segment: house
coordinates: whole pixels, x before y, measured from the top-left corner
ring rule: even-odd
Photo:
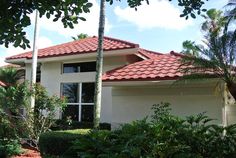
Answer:
[[[168,54],[164,54],[143,49],[137,44],[108,37],[104,37],[104,55],[102,95],[101,122],[106,122],[111,123],[114,127],[118,124],[140,119],[150,114],[152,105],[162,102],[170,102],[174,114],[181,116],[186,116],[203,112],[207,112],[210,117],[216,119],[215,123],[227,125],[226,124],[235,122],[236,118],[234,116],[236,110],[227,111],[226,92],[222,83],[219,83],[217,79],[212,79],[201,81],[187,81],[179,83],[174,82],[184,75],[179,71],[181,55],[172,51]],[[96,60],[97,40],[95,36],[84,39],[58,45],[38,50],[38,79],[43,86],[45,86],[49,93],[67,97],[69,102],[66,111],[62,114],[58,114],[58,117],[62,117],[71,116],[73,120],[84,121],[92,121],[93,117],[93,102]],[[25,66],[26,72],[26,79],[30,79],[32,58],[32,52],[27,52],[6,58],[6,62]]]

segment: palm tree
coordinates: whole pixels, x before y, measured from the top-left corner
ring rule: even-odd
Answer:
[[[0,68],[0,81],[2,81],[6,86],[7,87],[12,86],[10,85],[15,85],[20,79],[24,79],[25,74],[25,70],[23,69],[18,69],[14,67],[4,67]]]
[[[183,64],[190,64],[194,67],[188,66],[183,69],[186,75],[182,78],[189,79],[198,79],[212,77],[216,77],[224,81],[229,91],[236,101],[236,78],[235,74],[236,52],[236,32],[228,31],[228,25],[226,17],[221,16],[223,12],[212,9],[207,12],[207,16],[203,17],[207,20],[202,24],[202,29],[205,33],[205,46],[201,45],[193,45],[194,50],[199,52],[199,56],[193,56],[189,55],[183,57]]]
[[[184,69],[185,74],[184,79],[191,79],[195,78],[195,79],[212,77],[216,77],[224,81],[226,84],[229,91],[236,101],[236,78],[235,74],[236,52],[236,33],[234,32],[225,32],[222,36],[218,36],[212,35],[207,40],[207,47],[203,47],[197,46],[195,44],[195,47],[198,51],[200,55],[198,57],[194,56],[184,56],[183,59],[184,64],[190,65],[189,64],[193,65],[193,67],[189,67],[185,68]],[[210,73],[206,73],[206,71],[208,72]]]
[[[187,40],[183,42],[182,45],[183,49],[181,53],[187,55],[199,56],[198,51],[195,47],[195,42],[188,40]]]
[[[72,38],[74,41],[84,39],[88,37],[89,37],[88,34],[81,33],[75,37],[72,37]]]
[[[206,12],[206,15],[202,15],[202,16],[205,20],[206,21],[202,23],[201,30],[205,32],[205,33],[219,35],[224,27],[225,25],[226,27],[227,21],[227,17],[225,17],[222,15],[223,13],[222,11],[214,9],[211,9]]]
[[[105,17],[105,0],[101,0],[100,5],[100,16],[99,21],[98,38],[98,45],[97,52],[96,69],[95,87],[94,102],[94,119],[93,124],[94,122],[94,128],[97,129],[99,128],[100,119],[101,107],[101,103],[102,85],[102,76],[103,58],[103,41],[104,35]]]
[[[229,10],[229,11],[226,12],[226,15],[230,22],[231,21],[236,19],[236,0],[229,0],[228,4],[225,6],[230,9]]]

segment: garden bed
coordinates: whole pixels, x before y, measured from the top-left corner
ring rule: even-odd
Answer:
[[[25,152],[22,154],[17,156],[11,157],[14,158],[41,158],[40,153],[38,151],[30,149],[24,149]]]

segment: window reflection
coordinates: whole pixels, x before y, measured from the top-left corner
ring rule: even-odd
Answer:
[[[86,122],[91,122],[93,121],[94,95],[94,83],[62,83],[62,95],[67,98],[68,104],[63,114],[63,118],[65,118],[69,116],[73,120],[78,121],[78,120]],[[79,110],[81,106],[81,111],[79,111]],[[81,112],[81,116],[79,116],[80,114]]]

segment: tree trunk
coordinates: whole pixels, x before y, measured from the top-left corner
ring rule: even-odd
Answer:
[[[236,102],[236,83],[227,83],[227,87],[230,93],[233,97]]]
[[[99,21],[98,38],[98,47],[97,52],[96,69],[95,87],[94,105],[94,118],[93,122],[94,124],[94,128],[97,129],[99,128],[100,119],[101,107],[101,103],[102,85],[102,77],[103,59],[103,39],[104,35],[105,17],[105,0],[101,0],[100,5],[100,16]]]

